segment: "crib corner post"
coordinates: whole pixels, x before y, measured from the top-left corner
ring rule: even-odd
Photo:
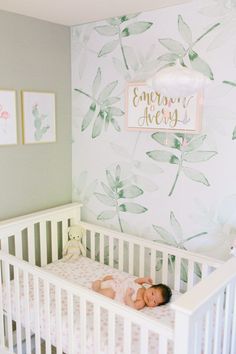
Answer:
[[[194,341],[193,334],[193,322],[191,316],[181,311],[176,310],[175,315],[175,322],[174,343],[174,354],[192,354],[193,350]]]
[[[72,216],[71,220],[71,225],[75,225],[78,224],[81,220],[81,210],[82,204],[77,204],[77,202],[74,208],[73,218]]]

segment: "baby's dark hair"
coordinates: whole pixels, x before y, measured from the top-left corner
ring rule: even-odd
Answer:
[[[171,298],[172,294],[172,293],[171,289],[166,285],[161,283],[160,284],[156,284],[151,286],[151,288],[160,289],[161,291],[162,296],[163,298],[163,302],[160,304],[158,305],[163,305],[169,302]]]

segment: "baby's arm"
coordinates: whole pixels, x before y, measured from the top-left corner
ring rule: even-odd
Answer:
[[[152,285],[153,282],[151,278],[147,276],[148,277],[144,277],[135,279],[135,281],[136,283],[141,285],[145,283],[151,285]]]
[[[125,295],[124,300],[125,304],[128,305],[128,306],[138,310],[143,309],[141,308],[145,307],[145,303],[142,297],[137,297],[137,298],[134,302],[132,299],[133,290],[130,288],[128,288]]]

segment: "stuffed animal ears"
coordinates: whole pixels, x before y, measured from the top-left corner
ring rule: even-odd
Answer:
[[[82,226],[77,224],[78,225],[73,225],[68,228],[68,234],[72,236],[72,235],[75,236],[79,237],[81,240],[85,235],[86,231],[85,230]]]

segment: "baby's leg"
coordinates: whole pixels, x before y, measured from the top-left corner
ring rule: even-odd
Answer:
[[[97,280],[92,283],[92,289],[97,292],[103,295],[112,299],[116,298],[115,297],[115,291],[111,288],[106,288],[102,289],[101,286],[101,280]]]

